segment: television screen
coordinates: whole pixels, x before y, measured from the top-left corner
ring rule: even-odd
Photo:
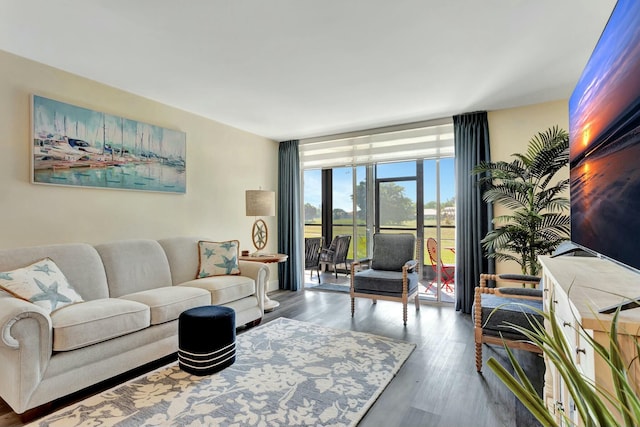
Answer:
[[[574,243],[640,271],[640,0],[619,0],[574,90],[569,102],[571,238]]]

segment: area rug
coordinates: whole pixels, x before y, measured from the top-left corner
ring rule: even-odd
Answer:
[[[34,422],[30,426],[280,426],[322,425],[341,426],[355,426],[390,382],[414,349],[414,344],[364,333],[334,329],[284,318],[280,318],[237,336],[237,360],[233,365],[214,375],[199,377],[181,371],[177,363],[173,363],[63,409]]]

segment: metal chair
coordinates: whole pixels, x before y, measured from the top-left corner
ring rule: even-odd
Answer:
[[[334,238],[329,247],[321,250],[319,260],[318,273],[319,281],[321,281],[320,274],[321,268],[324,266],[328,267],[333,265],[333,269],[336,279],[338,278],[338,273],[337,266],[344,263],[345,269],[348,275],[349,271],[347,264],[347,255],[351,239],[351,235],[339,235]]]
[[[320,252],[322,248],[323,242],[323,237],[312,237],[308,238],[305,238],[305,259],[304,270],[310,270],[310,277],[312,279],[313,271],[319,269],[319,264]],[[320,277],[318,273],[318,279]]]
[[[434,280],[428,286],[426,291],[428,291],[434,284],[438,277],[438,271],[440,271],[440,276],[442,281],[441,285],[447,292],[453,292],[453,287],[455,284],[455,265],[444,264],[441,259],[439,254],[436,240],[432,238],[427,238],[427,249],[435,276]],[[440,260],[439,267],[438,264],[438,260]]]
[[[355,310],[355,297],[372,299],[374,304],[380,299],[401,302],[403,306],[403,322],[406,327],[407,320],[407,308],[408,300],[413,296],[416,310],[420,309],[419,297],[418,264],[414,258],[415,250],[415,236],[409,233],[397,234],[386,234],[376,233],[373,237],[373,254],[371,258],[355,261],[351,264],[351,281],[350,285],[351,307],[351,313],[353,318]],[[371,268],[361,271],[357,271],[363,263],[368,263]]]

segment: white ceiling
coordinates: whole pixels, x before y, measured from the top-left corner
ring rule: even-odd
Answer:
[[[275,140],[294,139],[444,117],[477,110],[493,110],[568,98],[615,4],[613,0],[161,0],[0,0],[0,49]]]

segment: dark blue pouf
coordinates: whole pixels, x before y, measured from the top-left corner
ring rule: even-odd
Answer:
[[[235,363],[236,353],[235,340],[236,336],[235,319],[235,311],[227,307],[211,305],[192,308],[183,312],[179,317],[179,339],[178,358],[180,369],[195,375],[208,375],[219,371]]]

